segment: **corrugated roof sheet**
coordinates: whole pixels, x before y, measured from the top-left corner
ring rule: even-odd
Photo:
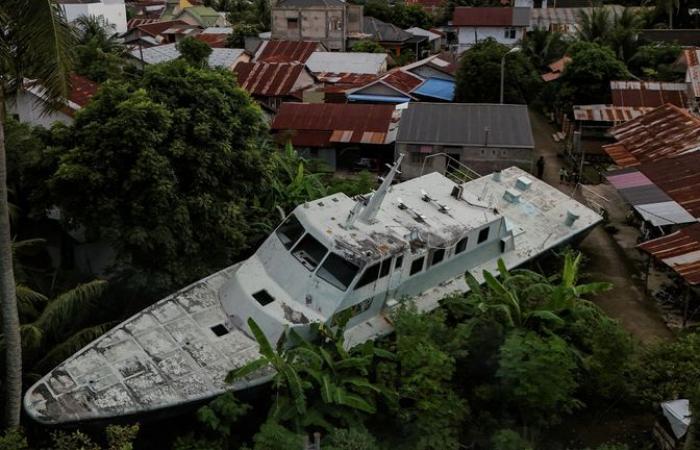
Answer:
[[[427,144],[490,147],[535,148],[530,121],[526,105],[478,104],[443,103],[410,103],[402,115],[397,141],[407,143],[423,143]]]
[[[300,138],[296,141],[294,132],[291,134],[294,145],[300,145],[303,140],[305,146],[326,146],[330,143],[351,143],[382,144],[394,142],[386,140],[391,128],[396,124],[398,119],[395,107],[391,105],[357,104],[283,103],[273,121],[271,128],[278,133],[288,130],[294,130]]]
[[[194,38],[203,42],[204,42],[213,48],[225,48],[227,39],[229,34],[221,34],[201,33],[194,36]]]
[[[552,24],[567,25],[571,25],[578,24],[582,13],[590,14],[595,8],[587,6],[587,7],[553,8],[549,7],[545,8],[533,8],[529,11],[530,19],[530,26],[548,29]],[[619,5],[606,5],[605,8],[609,9],[611,14],[621,13],[625,8]]]
[[[266,62],[248,63],[241,63],[236,65],[234,69],[238,77],[238,82],[240,86],[251,94],[265,96],[286,96],[291,94],[295,84],[304,69],[304,65],[299,63],[270,63]]]
[[[380,81],[393,87],[404,93],[408,93],[423,83],[423,79],[413,74],[400,70],[395,70],[380,78]]]
[[[280,0],[277,4],[277,6],[282,7],[303,7],[326,6],[345,6],[345,2],[341,0]]]
[[[611,129],[611,134],[617,139],[617,143],[604,146],[604,150],[612,157],[616,164],[623,167],[634,166],[647,161],[655,161],[697,151],[700,147],[700,119],[682,109],[670,104],[667,104],[654,109],[639,117]]]
[[[700,151],[685,155],[642,164],[637,168],[641,172],[696,218],[700,218]]]
[[[68,100],[83,108],[96,93],[99,88],[99,84],[72,72],[69,80],[71,89]]]
[[[278,63],[299,62],[305,63],[309,58],[319,47],[319,43],[310,41],[294,41],[270,40],[262,42],[261,48],[257,53],[255,62],[276,62]]]
[[[609,105],[576,105],[573,107],[574,119],[580,121],[588,121],[614,123],[623,123],[636,118],[652,110],[654,108],[642,107],[625,107]]]
[[[458,7],[454,9],[452,21],[452,26],[473,26],[492,27],[515,26],[529,26],[530,22],[530,8],[517,7],[513,8],[489,7]]]
[[[414,94],[446,101],[453,101],[455,94],[455,83],[454,81],[437,78],[429,78],[413,91]]]
[[[686,92],[688,86],[684,83],[656,82],[648,81],[611,81],[610,86],[612,94],[613,105],[627,107],[657,107],[665,104],[670,103],[682,108],[687,108],[688,104]]]
[[[680,275],[687,282],[692,285],[696,285],[700,284],[700,224],[693,224],[671,234],[639,244],[638,248],[654,256]]]
[[[315,52],[308,57],[306,64],[310,71],[315,73],[328,72],[366,74],[378,75],[386,70],[388,54],[381,53],[343,52]]]
[[[142,32],[154,37],[161,35],[164,31],[175,26],[188,26],[190,25],[181,20],[172,20],[170,21],[162,21],[150,22],[143,24],[135,26]]]
[[[133,18],[128,20],[127,25],[127,30],[131,30],[131,29],[139,26],[158,22],[159,20],[160,19],[152,18]]]
[[[175,46],[177,45],[173,43],[140,49],[135,49],[130,52],[130,55],[138,60],[143,56],[143,61],[147,64],[154,64],[171,61],[176,59],[181,55]],[[231,68],[245,51],[244,49],[217,48],[213,48],[208,60],[209,67],[220,67]]]

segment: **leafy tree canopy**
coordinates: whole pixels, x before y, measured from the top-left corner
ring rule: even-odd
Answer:
[[[362,40],[358,41],[353,44],[351,49],[353,52],[374,53],[385,53],[387,50],[375,41],[367,39]]]
[[[456,98],[458,102],[477,103],[498,103],[500,96],[501,59],[510,49],[490,38],[476,44],[463,54],[456,77]],[[521,53],[516,53],[506,56],[505,66],[504,99],[505,103],[525,103],[534,98],[539,90],[541,79],[527,58]]]
[[[136,269],[134,284],[156,290],[181,285],[230,263],[246,249],[254,232],[251,223],[261,220],[260,211],[252,218],[255,195],[261,192],[260,180],[267,177],[269,150],[260,142],[267,131],[260,112],[245,92],[237,87],[232,73],[195,68],[182,61],[148,67],[142,79],[132,82],[107,82],[89,105],[80,112],[64,141],[59,166],[48,182],[68,224],[85,227],[89,237],[108,241],[118,251],[120,266]]]
[[[208,58],[212,51],[211,47],[204,42],[194,38],[194,37],[189,36],[177,43],[177,48],[180,53],[180,57],[195,67],[205,67],[207,64]]]

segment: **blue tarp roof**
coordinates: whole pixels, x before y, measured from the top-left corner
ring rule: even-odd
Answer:
[[[377,95],[355,94],[350,94],[347,98],[351,101],[369,101],[387,103],[402,103],[409,102],[412,98],[401,96],[385,96]]]
[[[415,94],[447,101],[453,101],[455,92],[455,82],[453,81],[433,77],[429,78],[411,93]]]

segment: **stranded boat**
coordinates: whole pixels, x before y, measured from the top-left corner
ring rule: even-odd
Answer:
[[[495,271],[498,257],[511,269],[586,232],[602,219],[599,215],[573,199],[516,167],[462,183],[435,172],[393,185],[400,162],[400,157],[375,193],[353,199],[339,193],[298,206],[250,258],[195,283],[145,309],[86,346],[31,387],[24,398],[25,409],[37,422],[56,424],[132,415],[183,405],[213,397],[228,389],[241,390],[267,382],[274,373],[267,367],[230,386],[223,381],[228,372],[258,357],[258,347],[246,326],[248,318],[253,318],[271,341],[276,342],[287,329],[294,328],[303,336],[314,322],[333,323],[334,316],[349,309],[352,315],[345,332],[348,347],[392,332],[389,314],[403,298],[412,297],[421,311],[432,310],[447,293],[469,290],[462,275],[469,270],[479,278],[483,270]]]

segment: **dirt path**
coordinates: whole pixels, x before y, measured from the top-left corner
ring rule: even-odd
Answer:
[[[612,290],[593,299],[607,314],[621,322],[622,326],[642,342],[646,343],[661,339],[670,339],[673,335],[664,322],[652,301],[648,299],[644,291],[644,286],[638,270],[613,237],[599,225],[585,238],[580,247],[588,259],[585,269],[592,279],[611,282],[614,286]],[[560,184],[558,173],[563,161],[557,156],[560,145],[554,142],[551,136],[556,131],[541,115],[531,112],[530,116],[534,135],[537,157],[543,156],[545,160],[544,181],[570,194],[572,187]]]

